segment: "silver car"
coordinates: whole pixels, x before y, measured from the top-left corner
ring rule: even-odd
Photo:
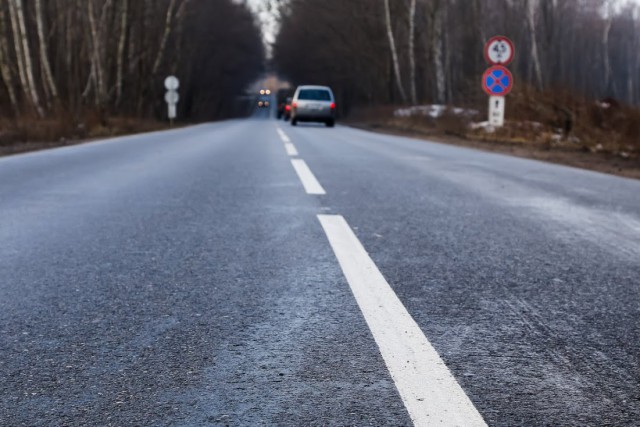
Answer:
[[[335,113],[336,107],[334,95],[330,88],[325,86],[299,86],[294,95],[291,106],[291,125],[296,126],[298,122],[306,121],[319,122],[324,122],[328,128],[335,126]]]

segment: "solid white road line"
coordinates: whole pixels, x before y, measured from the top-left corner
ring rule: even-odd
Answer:
[[[293,166],[299,177],[305,189],[308,194],[317,195],[325,195],[326,193],[309,168],[304,160],[298,159],[292,159],[291,161]]]
[[[289,156],[298,156],[298,152],[294,145],[291,143],[285,143],[285,148]]]
[[[382,275],[344,218],[337,215],[317,215],[359,306],[379,348],[387,367],[412,420],[416,426],[487,426],[482,417],[455,379],[426,337]]]

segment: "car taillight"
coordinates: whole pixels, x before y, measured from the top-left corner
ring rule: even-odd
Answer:
[[[285,108],[286,111],[290,111],[291,110],[291,106],[290,105],[286,105]]]
[[[335,103],[331,103],[330,107],[333,111],[336,107],[336,104]]]
[[[297,103],[293,103],[292,106],[292,108],[295,108],[293,109],[297,108]]]

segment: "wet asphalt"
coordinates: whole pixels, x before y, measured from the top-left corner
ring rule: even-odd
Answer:
[[[0,426],[100,426],[411,425],[411,421],[319,223],[317,214],[342,214],[399,297],[489,425],[637,425],[640,418],[640,181],[467,149],[339,127],[333,129],[254,118],[115,139],[0,159]],[[326,191],[324,196],[306,195],[275,128],[281,126]]]

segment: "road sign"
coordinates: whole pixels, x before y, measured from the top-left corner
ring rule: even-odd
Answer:
[[[168,90],[165,95],[165,100],[168,106],[168,117],[172,124],[177,115],[177,108],[176,106],[180,98],[177,90],[179,87],[179,81],[175,76],[170,76],[165,79],[165,86]]]
[[[500,127],[504,126],[505,108],[506,100],[504,96],[490,96],[489,101],[489,121],[490,125],[496,127]]]
[[[165,95],[165,101],[169,104],[176,104],[178,103],[180,98],[179,98],[179,93],[173,90],[169,90]]]
[[[165,79],[164,83],[166,89],[170,91],[174,91],[178,89],[180,85],[179,80],[174,76],[169,76]]]
[[[512,41],[506,37],[502,36],[494,36],[486,44],[484,50],[485,59],[492,65],[508,65],[513,61],[515,54],[515,47]]]
[[[499,65],[495,65],[486,70],[482,79],[482,85],[485,92],[490,96],[506,96],[511,92],[513,85],[513,77],[510,71],[506,68]]]

